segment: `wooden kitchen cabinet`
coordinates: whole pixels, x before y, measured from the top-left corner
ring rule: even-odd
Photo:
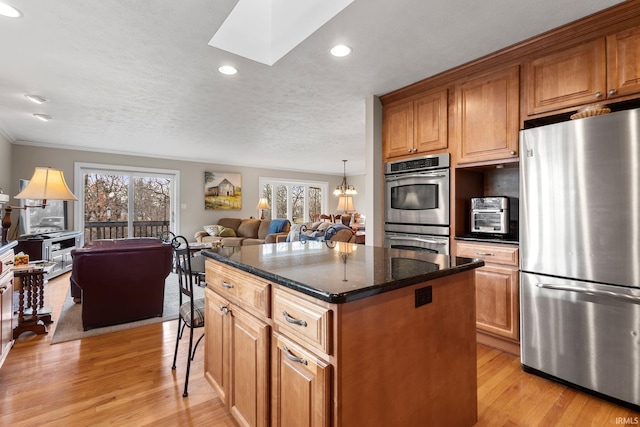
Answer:
[[[10,249],[0,254],[0,365],[1,367],[8,354],[13,342],[13,303],[14,277],[12,269],[14,258],[14,250]]]
[[[458,149],[457,154],[457,164],[512,159],[517,160],[518,156],[519,118],[519,66],[516,65],[476,77],[456,85],[456,101],[457,105],[456,114]]]
[[[243,426],[269,426],[269,363],[270,327],[268,323],[249,313],[241,307],[242,302],[233,303],[207,287],[205,291],[206,306],[205,319],[205,376],[218,394],[236,420]],[[223,282],[235,289],[242,289],[244,282],[233,280],[232,273],[224,278],[209,278],[208,282]]]
[[[214,389],[222,402],[226,405],[228,400],[229,378],[229,323],[226,318],[225,307],[228,309],[228,302],[209,289],[205,289],[205,353],[205,377],[210,384]]]
[[[607,36],[606,40],[607,50],[607,94],[609,98],[623,97],[640,93],[640,27],[635,27]]]
[[[386,160],[392,160],[396,158],[417,155],[437,150],[443,150],[448,147],[447,116],[447,89],[425,95],[393,105],[385,106],[383,122],[383,135]]]
[[[640,27],[636,27],[625,30],[562,50],[546,54],[528,61],[525,67],[525,76],[527,100],[527,112],[529,116],[559,110],[577,108],[584,105],[612,102],[618,98],[626,97],[640,93]]]
[[[322,360],[331,358],[332,344],[333,311],[328,306],[319,304],[279,288],[275,287],[272,292],[274,331],[272,363],[272,418],[273,426],[329,426],[331,422],[330,414],[331,394],[331,364]]]
[[[519,355],[519,262],[518,258],[519,248],[513,245],[480,243],[460,241],[457,244],[457,254],[462,257],[479,258],[485,260],[485,266],[476,270],[476,325],[478,333],[477,341]]]
[[[331,365],[303,347],[274,332],[272,362],[272,426],[277,427],[298,426],[319,427],[331,425]]]
[[[477,419],[476,364],[475,343],[473,270],[469,270],[346,302],[331,302],[308,295],[276,282],[267,282],[264,276],[253,275],[213,259],[206,259],[205,375],[233,416],[242,425],[308,426],[397,425],[473,425]],[[416,307],[417,294],[430,296]],[[451,412],[452,402],[464,409]],[[241,249],[250,254],[257,246]],[[262,298],[265,294],[271,296],[266,304]]]
[[[527,113],[532,115],[588,103],[594,103],[605,98],[606,88],[606,65],[605,40],[601,38],[588,43],[583,43],[571,48],[545,55],[527,62],[525,69],[525,78],[527,94]]]

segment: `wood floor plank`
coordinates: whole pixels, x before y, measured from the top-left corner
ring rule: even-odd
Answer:
[[[181,345],[176,372],[171,369],[177,321],[158,323],[124,331],[52,345],[50,341],[69,287],[69,273],[50,281],[45,287],[45,304],[53,307],[54,322],[48,335],[23,334],[16,342],[0,371],[0,426],[33,426],[237,426],[203,375],[204,347],[198,348],[192,368],[188,398],[182,398],[186,360],[186,345]],[[477,349],[478,383],[478,426],[540,427],[573,425],[578,426],[616,426],[617,417],[634,419],[638,413],[522,371],[519,359],[509,354],[478,344]]]

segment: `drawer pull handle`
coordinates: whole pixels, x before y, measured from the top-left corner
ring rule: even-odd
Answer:
[[[297,357],[291,353],[291,352],[285,344],[283,348],[288,359],[294,362],[297,362],[305,365],[309,365],[306,359]]]
[[[305,327],[307,326],[307,322],[303,320],[296,319],[292,317],[285,311],[283,311],[282,314],[287,322]]]
[[[482,252],[476,252],[477,255],[484,256],[495,256],[495,254],[494,253]]]
[[[234,285],[231,283],[225,282],[223,279],[222,283],[223,287],[231,289],[232,288],[234,288]]]
[[[226,315],[227,313],[228,315],[229,311],[228,307],[224,305],[220,305],[220,307],[219,308],[222,313]]]

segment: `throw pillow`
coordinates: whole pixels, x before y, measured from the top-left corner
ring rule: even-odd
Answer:
[[[323,222],[318,225],[317,230],[325,230],[334,225],[333,223],[327,222]]]
[[[217,225],[206,225],[202,227],[210,236],[218,236],[219,230],[219,226]]]
[[[289,222],[288,219],[273,219],[270,224],[268,231],[268,234],[273,234],[282,232],[286,226]]]
[[[221,226],[219,226],[220,230],[219,229],[218,236],[221,237],[236,237],[236,234],[234,230],[230,228],[226,228]]]

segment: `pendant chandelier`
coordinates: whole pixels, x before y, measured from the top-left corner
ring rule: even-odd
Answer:
[[[333,194],[337,196],[356,195],[357,192],[354,186],[347,184],[346,173],[346,164],[347,160],[343,160],[343,179],[341,184],[334,190]]]

